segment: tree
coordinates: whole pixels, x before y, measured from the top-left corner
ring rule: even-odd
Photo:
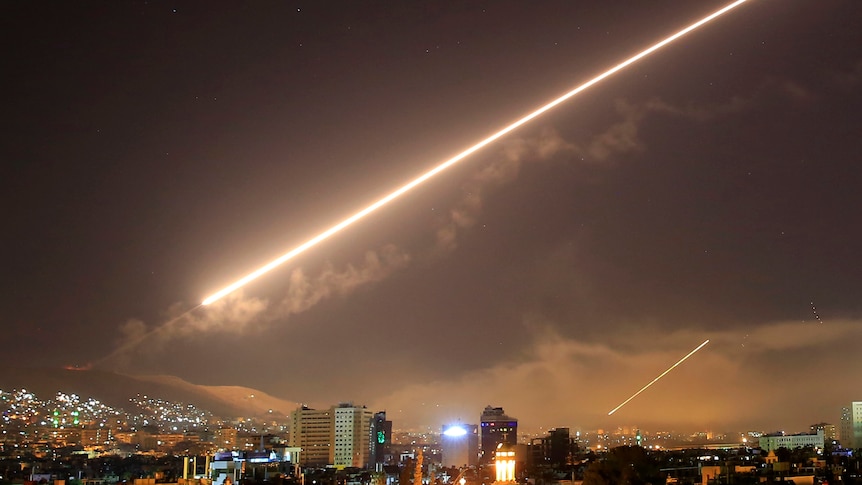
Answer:
[[[632,446],[623,446],[612,449],[602,460],[592,463],[586,470],[584,478],[584,485],[656,485],[662,482],[658,466],[642,447]]]

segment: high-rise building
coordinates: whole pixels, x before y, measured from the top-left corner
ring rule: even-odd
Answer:
[[[854,448],[862,447],[862,401],[854,401],[848,407],[842,408],[840,435],[840,441],[842,446],[846,448]]]
[[[392,435],[392,421],[387,420],[385,411],[381,411],[374,414],[373,425],[374,446],[373,461],[376,464],[385,464],[387,461],[386,456],[391,453]]]
[[[81,429],[81,445],[85,447],[100,447],[108,445],[113,440],[111,428],[93,428],[89,429]]]
[[[220,428],[214,432],[214,441],[218,450],[233,450],[237,448],[237,443],[238,431],[234,428]]]
[[[338,468],[351,467],[368,468],[371,463],[375,437],[373,425],[373,413],[364,406],[360,407],[355,406],[351,403],[342,403],[333,408],[334,414],[334,441],[332,463]]]
[[[850,408],[848,407],[842,407],[841,411],[841,415],[839,427],[839,434],[838,438],[840,442],[843,447],[849,447],[849,439],[851,435],[851,431]]]
[[[836,426],[832,424],[821,422],[810,426],[810,432],[815,435],[819,431],[823,431],[825,443],[829,444],[833,441],[838,439],[838,431]]]
[[[473,466],[478,465],[479,445],[478,425],[458,424],[443,425],[442,430],[441,444],[442,452],[442,465],[446,467],[456,467]]]
[[[299,464],[303,466],[325,466],[332,463],[330,456],[331,455],[334,430],[334,422],[332,408],[321,410],[311,409],[305,405],[291,413],[291,426],[289,438],[289,446],[301,448]]]
[[[547,466],[553,468],[559,468],[573,463],[578,449],[577,439],[571,437],[569,428],[557,428],[550,430],[547,437],[532,439],[530,445],[530,452],[533,466]]]
[[[373,413],[363,406],[355,406],[351,403],[342,403],[323,410],[317,410],[304,406],[291,413],[291,430],[288,442],[290,446],[301,448],[299,465],[321,467],[333,464],[336,468],[354,467],[366,468],[371,465],[373,446]]]
[[[480,418],[481,428],[481,462],[487,463],[493,460],[493,456],[498,444],[503,443],[513,445],[517,445],[517,427],[518,423],[517,419],[506,415],[502,407],[493,407],[489,405],[484,410]]]

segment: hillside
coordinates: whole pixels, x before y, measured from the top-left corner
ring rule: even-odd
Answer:
[[[297,407],[295,403],[279,399],[257,390],[238,386],[206,386],[193,384],[173,376],[134,376],[96,370],[71,370],[55,368],[10,368],[0,374],[0,389],[6,390],[26,388],[42,399],[52,399],[58,392],[73,393],[83,397],[92,397],[114,407],[127,408],[129,399],[139,394],[176,402],[189,403],[218,415],[226,417],[250,416],[263,416],[269,414],[284,416]]]

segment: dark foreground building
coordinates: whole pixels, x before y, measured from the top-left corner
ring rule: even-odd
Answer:
[[[502,407],[493,407],[489,405],[484,410],[480,418],[481,438],[481,463],[488,463],[492,461],[494,457],[494,452],[500,443],[505,443],[509,445],[517,445],[517,431],[518,421],[517,419],[506,415]]]

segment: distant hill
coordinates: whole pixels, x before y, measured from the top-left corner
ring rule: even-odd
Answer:
[[[0,389],[7,391],[24,388],[34,393],[41,399],[52,399],[58,392],[73,393],[83,397],[93,397],[112,407],[129,408],[129,399],[139,394],[175,402],[188,403],[222,417],[257,416],[271,415],[284,417],[299,405],[295,403],[279,399],[257,390],[238,386],[207,386],[193,384],[174,376],[134,376],[96,370],[71,370],[56,368],[10,368],[0,373]]]

